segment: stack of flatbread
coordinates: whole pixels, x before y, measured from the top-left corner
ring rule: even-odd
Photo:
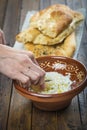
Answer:
[[[29,22],[29,27],[25,30],[24,31],[19,33],[16,37],[16,40],[19,42],[24,43],[25,50],[26,49],[31,51],[34,53],[35,57],[38,57],[48,55],[59,56],[63,56],[72,57],[76,48],[75,31],[76,28],[79,22],[84,19],[83,15],[80,13],[76,11],[74,11],[67,6],[65,5],[60,4],[56,4],[49,7],[38,12],[32,16]]]

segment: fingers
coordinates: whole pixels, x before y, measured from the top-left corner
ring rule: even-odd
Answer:
[[[29,51],[28,53],[27,51],[28,56],[30,57],[33,62],[34,63],[39,66],[39,65],[35,58],[33,53]]]
[[[45,75],[44,73],[44,76],[41,77],[39,83],[37,84],[39,84],[41,88],[45,88],[45,78],[44,80]]]
[[[6,44],[5,36],[4,35],[3,31],[0,29],[0,44]]]
[[[22,72],[21,74],[21,72],[15,75],[17,76],[13,77],[13,79],[20,81],[22,83],[22,87],[28,90],[28,88],[33,84],[35,85],[39,84],[41,88],[44,88],[45,87],[44,83],[44,79],[42,75],[42,78],[41,75],[38,73],[31,70],[27,72]]]
[[[40,77],[40,75],[36,72],[30,69],[27,69],[25,72],[24,69],[22,73],[27,76],[30,77],[31,80],[33,84],[36,84],[38,81]]]
[[[20,63],[21,66],[20,67],[17,67],[18,71],[20,71],[24,75],[27,76],[30,79],[31,84],[34,84],[34,85],[39,84],[39,85],[44,86],[43,84],[44,84],[44,76],[45,76],[45,71],[42,69],[38,65],[35,64],[35,62],[33,62],[34,60],[33,56],[31,57],[30,59],[28,55],[25,54],[26,52],[25,51],[21,51],[22,54],[19,54],[17,55],[17,58],[15,57],[15,59],[17,59],[18,63]],[[26,85],[28,81],[26,81]],[[31,60],[32,57],[33,61]],[[31,53],[32,54],[32,53]],[[18,66],[19,66],[19,65]],[[30,84],[29,85],[30,85]]]
[[[9,77],[13,79],[14,79],[18,80],[24,84],[29,85],[27,86],[31,86],[31,84],[39,84],[40,86],[44,86],[44,81],[45,71],[42,69],[40,67],[35,59],[33,54],[31,53],[33,52],[21,51],[15,50],[14,48],[10,48],[9,50],[9,47],[3,46],[4,49],[3,49],[5,53],[4,52],[4,57],[6,58],[2,59],[2,62],[0,62],[6,65],[2,72],[3,73]],[[2,39],[0,39],[1,41],[2,44]],[[3,69],[3,64],[2,67]]]
[[[24,55],[25,53],[33,62],[34,63],[37,65],[39,65],[35,58],[33,53],[30,51],[25,51],[23,50],[21,51]]]
[[[26,51],[22,51],[22,54],[27,54],[28,57],[24,57],[24,60],[22,62],[24,63],[20,63],[25,66],[25,69],[22,69],[22,73],[25,74],[25,75],[30,77],[32,84],[37,84],[37,82],[40,86],[44,87],[44,82],[45,72],[42,68],[41,69],[39,65],[36,64],[38,64],[35,59],[32,53],[30,51],[29,53]],[[30,55],[30,59],[29,57]]]
[[[45,84],[44,78],[46,73],[45,72],[42,68],[39,67],[41,66],[37,66],[37,65],[32,63],[31,69],[30,70],[30,74],[32,70],[32,76],[34,71],[34,75],[37,74],[36,76],[38,76],[37,79],[34,79],[39,82],[37,82],[41,87],[45,87],[44,82]]]
[[[40,68],[37,72],[33,70],[31,69],[33,68],[30,68],[26,69],[25,70],[23,69],[22,73],[30,78],[32,84],[36,85],[37,84],[41,85],[42,87],[44,83],[44,79],[45,73],[42,69],[40,71]]]
[[[21,85],[25,88],[29,88],[31,85],[31,81],[29,77],[21,73],[18,73],[16,77],[13,77],[13,79],[17,80],[23,84]]]

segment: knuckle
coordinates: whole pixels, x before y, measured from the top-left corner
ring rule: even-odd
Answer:
[[[22,60],[21,58],[21,62],[26,63],[30,60],[29,59],[27,55],[23,55]]]
[[[27,77],[23,79],[22,82],[23,84],[27,84],[29,82],[29,78]]]
[[[17,72],[13,71],[9,71],[9,77],[13,78],[11,79],[16,79],[17,77]]]
[[[34,75],[33,79],[32,77],[33,82],[38,81],[40,79],[40,75],[38,74],[39,75]]]
[[[33,81],[37,81],[39,77],[35,76],[33,79]]]

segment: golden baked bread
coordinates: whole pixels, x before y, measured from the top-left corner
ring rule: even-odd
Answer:
[[[76,48],[76,44],[75,33],[74,32],[66,38],[65,41],[57,45],[48,46],[46,45],[35,45],[31,43],[28,43],[24,44],[25,49],[33,52],[36,58],[37,57],[49,55],[56,56],[63,56],[72,57]]]
[[[31,26],[38,29],[39,30],[45,35],[50,36],[48,37],[54,38],[58,35],[69,26],[73,19],[73,16],[68,14],[67,12],[67,8],[68,8],[66,5],[66,10],[62,10],[62,5],[58,5],[60,4],[51,6],[43,11],[41,11],[34,15],[36,16],[33,16],[33,18],[31,18],[30,22],[30,26]],[[37,15],[37,19],[36,17]],[[34,18],[35,17],[35,20]]]
[[[78,22],[84,19],[83,15],[81,13],[74,11],[67,6],[65,5],[59,4],[55,4],[57,5],[53,5],[43,10],[42,10],[31,17],[30,22],[30,27],[26,30],[20,33],[16,36],[16,40],[23,43],[30,42],[34,43],[32,44],[50,45],[54,45],[60,43],[70,34],[76,29],[77,25]]]
[[[37,36],[38,35],[41,33],[37,30],[38,29],[32,28],[31,27],[27,29],[20,33],[16,36],[16,40],[23,43],[29,42],[33,42],[34,40]]]
[[[76,27],[74,23],[71,25],[61,33],[56,37],[55,38],[51,38],[47,36],[46,36],[41,33],[38,35],[37,36],[34,40],[33,43],[34,44],[49,45],[53,45],[61,43],[66,37],[74,31]]]

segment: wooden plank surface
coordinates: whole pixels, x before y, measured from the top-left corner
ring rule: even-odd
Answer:
[[[32,120],[32,130],[52,130],[50,129],[54,130],[57,130],[57,112],[52,112],[42,111],[34,107],[33,106]]]
[[[8,116],[9,107],[10,101],[11,90],[12,84],[11,80],[4,76],[5,75],[0,75],[0,130],[6,130],[6,128]]]
[[[82,1],[80,0],[67,0],[67,3],[71,8],[76,10],[77,9],[81,8],[82,6]]]
[[[13,0],[8,0],[8,4],[6,12],[6,16],[5,16],[3,29],[6,37],[7,44],[11,46],[13,46],[15,41],[15,37],[18,31],[20,16],[21,4],[21,0],[11,1]]]
[[[12,96],[11,100],[11,103],[9,116],[8,123],[8,130],[31,130],[32,119],[31,114],[32,116],[32,103],[30,101],[19,95],[15,89],[14,87]],[[35,0],[30,1],[32,0],[23,0],[22,3],[22,8],[20,16],[21,16],[20,23],[19,31],[20,30],[21,30],[24,20],[28,11],[33,10],[39,10],[39,0],[33,1]]]
[[[27,13],[29,11],[35,10],[35,11],[39,10],[39,8],[40,0],[31,0],[33,1],[29,0],[25,0],[27,1],[23,0],[22,3],[22,8],[21,12],[20,23],[19,30],[21,30],[23,24]]]
[[[51,5],[56,4],[66,4],[66,0],[51,0]]]
[[[4,29],[3,28],[3,25],[5,16],[7,4],[7,0],[0,0],[0,13],[1,11],[0,16],[0,28]]]
[[[69,107],[66,109],[62,111],[58,111],[52,112],[42,111],[34,107],[31,101],[25,98],[18,94],[13,85],[11,80],[4,76],[0,76],[0,130],[86,130],[87,128],[87,88],[81,93],[73,99]],[[4,15],[0,14],[0,25],[3,26],[3,27],[8,45],[13,46],[15,41],[15,35],[20,31],[24,21],[27,11],[35,10],[39,10],[44,8],[50,5],[59,3],[63,4],[67,4],[69,6],[73,9],[77,9],[83,7],[87,8],[87,1],[85,0],[21,0],[23,1],[19,0],[11,1],[13,0],[8,0],[8,4],[7,5],[5,0],[0,0],[3,4],[3,6],[0,10],[4,11]],[[84,32],[81,45],[80,50],[78,54],[78,60],[79,60],[84,63],[87,67],[87,40],[87,16],[84,28]],[[4,25],[3,23],[4,20]]]
[[[8,3],[3,0],[4,3],[3,2],[2,6],[4,5],[4,7],[2,8],[4,8],[1,13],[5,13],[4,22],[2,17],[2,19],[3,29],[5,33],[7,43],[9,44],[7,45],[13,46],[13,44],[15,40],[14,37],[15,39],[15,34],[16,34],[18,30],[19,16],[20,8],[20,4],[21,0],[11,1],[13,0],[8,0]],[[0,77],[0,130],[6,130],[8,116],[10,104],[10,100],[12,91],[12,81],[8,78],[2,75]],[[0,1],[1,3],[1,0]]]
[[[29,130],[27,129],[31,130],[31,124],[32,116],[31,118],[32,110],[32,104],[30,100],[24,98],[23,96],[19,95],[15,89],[13,89],[12,97],[11,100],[11,104],[9,113],[8,124],[7,129],[10,130],[20,130],[18,129],[23,130]]]
[[[40,0],[40,7],[39,8],[40,10],[45,8],[49,6],[51,1],[49,0]]]
[[[79,94],[78,99],[78,106],[79,104],[78,108],[79,108],[77,112],[79,112],[80,119],[81,125],[82,126],[79,125],[78,129],[80,129],[84,130],[85,129],[86,130],[87,128],[87,120],[86,116],[87,118],[87,114],[84,113],[87,113],[86,109],[87,111],[87,107],[86,103],[87,105],[87,100],[85,100],[86,98],[84,97],[87,97],[87,89],[86,89],[81,93]],[[85,21],[84,27],[83,36],[79,51],[77,59],[87,66],[86,58],[87,54],[87,51],[85,51],[87,47],[87,40],[86,42],[87,32],[86,23]],[[78,1],[75,0],[71,1],[67,0],[68,5],[73,9],[76,9],[74,10],[81,8],[85,8],[86,7],[85,4],[82,3],[86,3],[86,0],[83,1],[85,2],[81,1],[77,0]],[[76,117],[75,115],[75,119],[76,121]],[[87,15],[86,18],[84,19],[87,19]],[[73,114],[76,115],[76,113]]]
[[[81,122],[82,130],[86,130],[87,128],[87,87],[83,90],[85,91],[83,91],[78,95],[79,105]],[[81,61],[87,68],[87,50],[86,52],[87,48],[87,39],[86,41],[87,37],[87,29],[86,22],[85,23],[84,30],[83,34],[82,41],[79,51],[78,56],[78,60]],[[87,14],[86,16],[86,20],[87,20]]]

